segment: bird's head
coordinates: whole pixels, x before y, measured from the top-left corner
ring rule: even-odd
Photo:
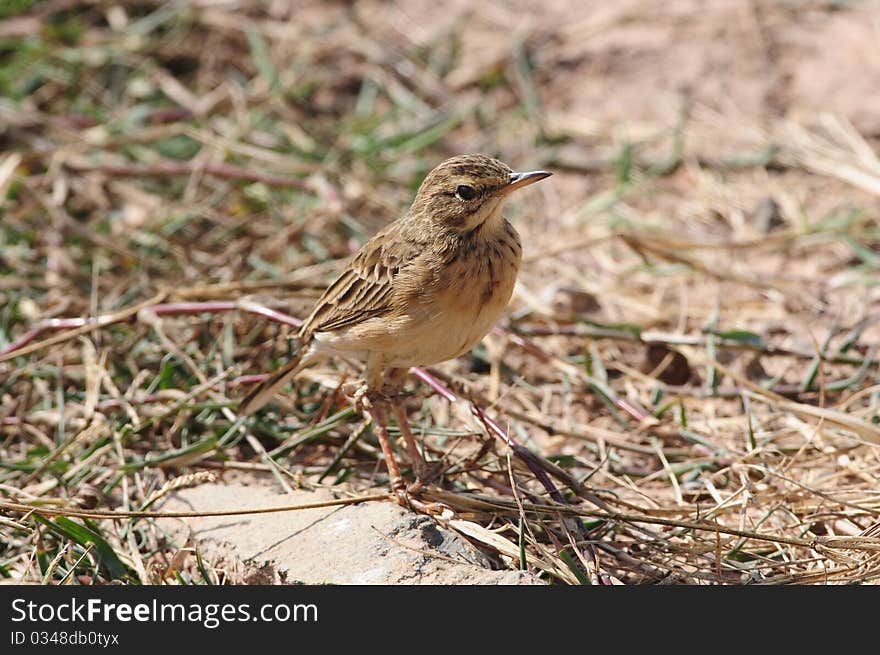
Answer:
[[[453,157],[436,166],[426,177],[419,188],[409,216],[426,220],[461,233],[469,232],[501,216],[501,209],[505,200],[511,192],[548,177],[552,174],[545,171],[515,172],[503,162],[482,154],[471,154]]]

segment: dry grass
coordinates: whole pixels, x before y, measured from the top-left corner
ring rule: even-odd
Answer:
[[[343,377],[358,374],[343,366],[312,370],[285,399],[246,422],[233,413],[242,386],[283,359],[291,325],[356,246],[405,207],[424,172],[445,155],[489,150],[516,165],[556,168],[552,182],[510,209],[525,239],[527,260],[507,323],[471,355],[431,373],[498,422],[498,431],[465,401],[450,402],[413,378],[410,415],[432,457],[444,459],[448,471],[429,493],[454,509],[443,521],[495,555],[500,566],[525,567],[564,583],[846,583],[875,581],[880,573],[880,370],[876,346],[880,341],[880,170],[875,147],[842,119],[816,114],[761,122],[685,105],[675,126],[565,126],[546,111],[548,66],[565,61],[573,32],[525,31],[498,58],[462,63],[454,46],[467,21],[430,41],[372,29],[363,12],[335,6],[303,9],[295,22],[256,1],[234,11],[219,3],[140,3],[122,11],[109,3],[48,1],[0,21],[0,493],[0,576],[47,583],[219,582],[223,575],[158,530],[151,514],[161,496],[209,477],[261,476],[283,487],[329,485],[347,502],[386,490],[374,438],[337,392]],[[499,432],[522,444],[511,450]]]

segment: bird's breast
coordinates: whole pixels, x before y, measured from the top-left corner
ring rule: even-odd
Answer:
[[[454,358],[468,351],[484,337],[501,316],[512,295],[521,259],[521,248],[518,236],[506,220],[502,228],[491,238],[475,239],[456,244],[446,252],[427,253],[420,261],[420,273],[402,272],[395,282],[400,288],[406,282],[408,289],[399,291],[394,310],[388,315],[366,321],[348,329],[315,334],[321,350],[330,354],[347,354],[365,358],[370,353],[383,353],[385,366],[398,368],[419,365],[431,365]]]
[[[512,295],[521,259],[521,249],[518,237],[512,227],[505,222],[505,229],[495,237],[461,245],[452,260],[446,262],[438,272],[435,289],[425,289],[425,315],[431,317],[419,331],[425,335],[417,341],[422,345],[416,353],[409,353],[410,365],[419,364],[428,365],[454,358],[468,351],[482,339],[499,319]]]

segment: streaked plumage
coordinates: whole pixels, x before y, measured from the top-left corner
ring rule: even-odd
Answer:
[[[365,361],[368,389],[381,391],[384,371],[418,365],[430,365],[456,357],[472,348],[490,330],[510,299],[521,259],[521,243],[513,226],[501,214],[508,192],[549,176],[544,171],[516,174],[502,162],[483,155],[464,155],[444,161],[426,176],[409,211],[369,240],[337,279],[325,290],[299,332],[299,350],[294,358],[244,397],[239,410],[248,415],[263,406],[296,372],[322,358],[333,355]]]

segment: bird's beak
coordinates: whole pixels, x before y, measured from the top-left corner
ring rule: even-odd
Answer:
[[[529,171],[531,172],[510,173],[509,180],[507,185],[501,188],[501,194],[505,195],[513,191],[524,187],[549,177],[552,173],[545,171]]]

